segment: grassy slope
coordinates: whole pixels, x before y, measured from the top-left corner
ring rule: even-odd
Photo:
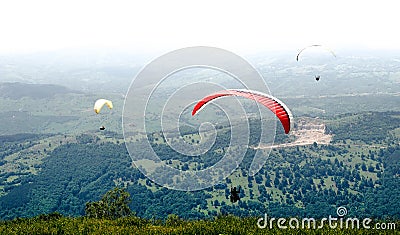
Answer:
[[[47,216],[40,216],[29,219],[21,219],[0,223],[0,233],[3,234],[376,234],[376,230],[372,229],[349,229],[341,228],[332,229],[326,226],[320,229],[302,229],[301,224],[299,229],[279,229],[275,223],[272,229],[268,227],[264,229],[260,229],[257,225],[258,218],[241,218],[230,216],[222,216],[209,220],[186,221],[175,218],[167,219],[164,223],[160,221],[151,221],[135,217],[122,218],[117,220],[89,219],[84,217],[70,218],[65,217],[52,219]],[[394,227],[398,229],[384,230],[380,230],[378,234],[400,234],[400,223],[398,220]],[[389,223],[389,221],[383,221],[382,222]]]

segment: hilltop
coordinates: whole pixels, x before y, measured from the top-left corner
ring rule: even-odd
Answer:
[[[23,98],[24,97],[38,99],[53,98],[55,95],[72,93],[77,94],[82,94],[82,92],[77,91],[69,89],[63,86],[50,84],[31,84],[15,82],[16,83],[0,83],[0,96],[4,98],[9,98],[14,100]]]

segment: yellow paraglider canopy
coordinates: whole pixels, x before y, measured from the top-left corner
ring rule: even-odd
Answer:
[[[105,104],[108,108],[111,109],[113,108],[113,105],[111,101],[109,100],[103,99],[99,99],[95,102],[94,106],[94,110],[97,115]]]

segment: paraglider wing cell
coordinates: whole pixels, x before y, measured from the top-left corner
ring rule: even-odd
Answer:
[[[111,101],[109,100],[103,99],[99,99],[95,102],[94,109],[95,113],[98,114],[101,110],[104,105],[107,105],[108,108],[111,109],[113,108],[113,105]]]
[[[284,129],[286,134],[288,134],[290,130],[292,115],[290,111],[285,104],[278,99],[267,94],[255,91],[238,89],[230,89],[228,90],[223,90],[205,97],[196,104],[192,112],[192,115],[195,115],[204,105],[213,100],[221,97],[228,96],[239,96],[254,100],[260,103],[265,106],[269,109],[277,116],[281,123]]]

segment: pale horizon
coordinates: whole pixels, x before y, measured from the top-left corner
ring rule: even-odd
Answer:
[[[189,46],[206,46],[219,47],[239,53],[250,53],[269,50],[293,50],[312,44],[323,44],[332,48],[355,47],[374,49],[400,50],[400,37],[395,24],[400,21],[396,1],[336,1],[332,2],[310,1],[283,1],[275,2],[256,1],[249,3],[226,1],[204,1],[200,3],[173,0],[168,2],[152,1],[61,1],[38,0],[40,1],[8,1],[0,3],[0,26],[2,33],[0,40],[0,54],[15,54],[78,49],[82,48],[95,50],[99,48],[110,50],[132,51],[141,54],[161,53]]]

